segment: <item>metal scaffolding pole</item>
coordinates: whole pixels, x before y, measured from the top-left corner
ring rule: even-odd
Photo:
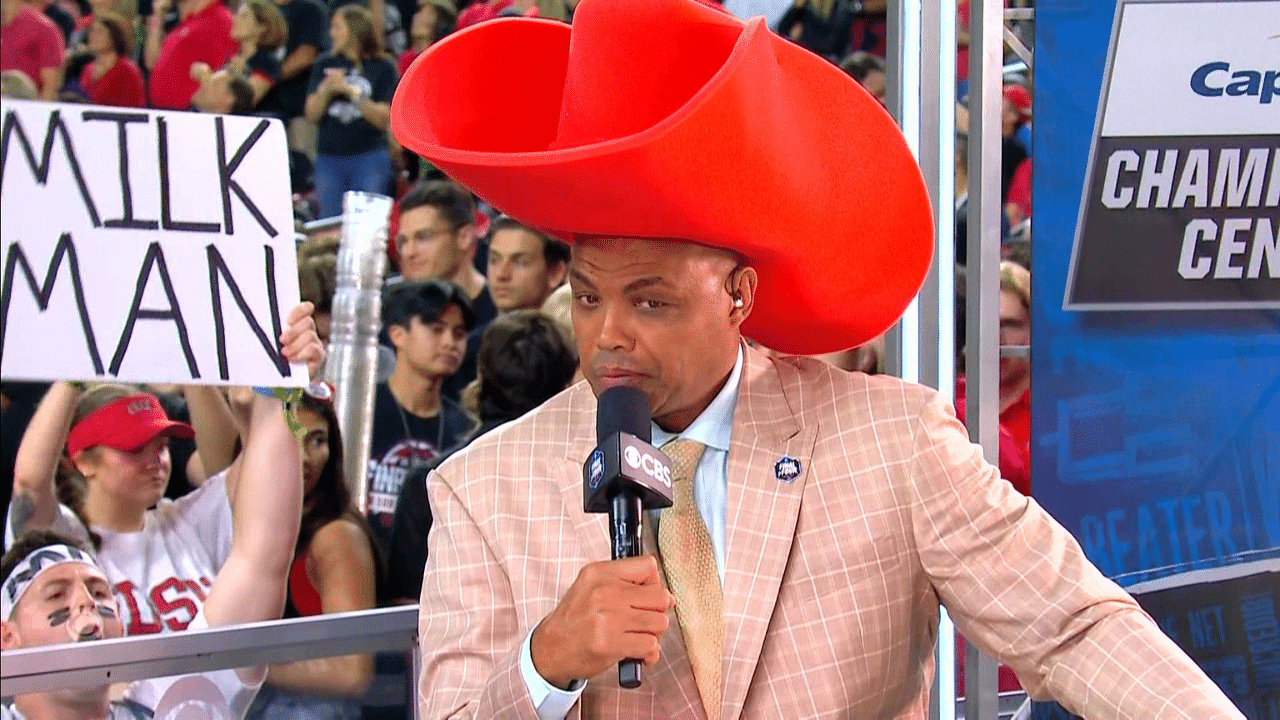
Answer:
[[[954,205],[955,61],[956,33],[953,4],[941,0],[899,0],[890,4],[887,46],[889,50],[887,100],[922,171],[929,194],[935,227],[934,260],[916,301],[886,337],[886,368],[894,375],[931,386],[951,398],[955,381],[954,348]],[[951,720],[955,715],[954,691],[955,679],[954,627],[943,610],[939,622],[935,660],[936,672],[932,691],[931,716],[934,720]]]
[[[998,372],[999,263],[1001,202],[1001,135],[1003,32],[1003,3],[998,0],[972,0],[970,22],[969,158],[968,235],[966,293],[967,299],[966,375],[967,387],[967,424],[971,439],[982,447],[986,459],[994,465],[998,460],[999,377]],[[969,643],[965,657],[965,715],[968,720],[994,720],[998,714],[998,679],[996,662]]]

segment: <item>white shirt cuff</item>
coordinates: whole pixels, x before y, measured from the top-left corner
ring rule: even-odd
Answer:
[[[587,681],[575,680],[570,689],[566,691],[551,684],[541,677],[534,666],[531,654],[532,631],[523,641],[520,657],[520,672],[537,713],[539,720],[563,720],[580,697]]]

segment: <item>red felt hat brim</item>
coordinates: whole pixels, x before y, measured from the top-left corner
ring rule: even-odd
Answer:
[[[763,21],[709,20],[709,47],[697,61],[713,63],[709,78],[686,97],[636,96],[641,109],[668,103],[675,110],[645,127],[618,132],[609,119],[620,110],[587,108],[575,67],[619,56],[617,44],[633,45],[637,63],[662,38],[637,21],[634,37],[613,27],[608,35],[579,27],[576,15],[574,28],[548,20],[503,19],[471,27],[432,46],[405,73],[392,104],[392,128],[399,140],[504,213],[571,243],[579,237],[629,237],[679,239],[734,250],[747,258],[760,276],[759,290],[744,332],[770,348],[807,355],[846,349],[875,337],[894,323],[918,291],[932,258],[933,226],[923,179],[898,129],[880,105],[835,66],[769,32]],[[647,3],[669,7],[693,0],[584,0],[578,13],[645,13]],[[733,33],[722,56],[707,57],[727,31]],[[673,42],[687,43],[695,28],[675,28]],[[618,107],[626,108],[625,88]]]

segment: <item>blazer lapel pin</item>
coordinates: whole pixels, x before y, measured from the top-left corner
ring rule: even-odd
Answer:
[[[774,464],[774,471],[776,479],[784,483],[790,484],[802,473],[802,465],[800,461],[789,456],[784,456]]]

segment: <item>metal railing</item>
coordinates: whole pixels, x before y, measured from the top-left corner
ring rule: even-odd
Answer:
[[[0,666],[0,694],[4,697],[78,687],[89,687],[173,675],[309,659],[417,648],[418,605],[414,605],[187,631],[175,634],[146,636],[5,651]]]
[[[0,666],[0,696],[7,697],[79,687],[91,687],[172,675],[362,653],[413,650],[412,676],[417,678],[417,605],[195,630],[166,635],[139,636],[110,640],[5,651]],[[1011,718],[1025,700],[1024,693],[1000,693],[998,700],[998,718]],[[965,699],[955,700],[955,718],[965,717]]]

